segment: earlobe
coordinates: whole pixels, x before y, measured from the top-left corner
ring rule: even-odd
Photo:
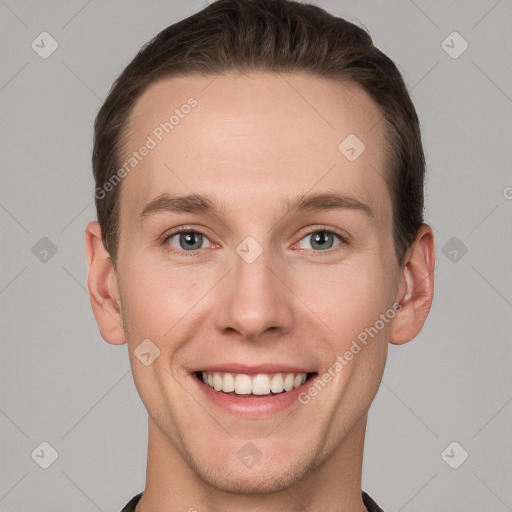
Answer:
[[[88,224],[86,230],[85,243],[88,266],[88,278],[87,282],[91,304],[101,335],[106,342],[118,345],[126,342],[122,321],[119,295],[117,283],[117,277],[110,256],[103,246],[101,228],[98,222],[94,221]]]
[[[398,345],[407,343],[416,337],[422,329],[430,310],[433,298],[435,257],[435,250],[433,232],[429,225],[423,224],[418,231],[415,241],[409,250],[402,268],[401,279],[399,294],[395,300],[400,304],[400,310],[392,321],[391,327],[390,342]]]

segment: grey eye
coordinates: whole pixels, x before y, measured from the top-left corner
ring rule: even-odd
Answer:
[[[172,246],[178,249],[187,251],[190,250],[197,250],[203,248],[203,242],[208,239],[202,234],[194,231],[190,231],[188,232],[183,232],[172,235],[168,238],[168,243]],[[178,246],[173,243],[173,239],[177,239]]]
[[[335,237],[341,240],[340,236],[333,232],[325,230],[318,230],[307,234],[301,241],[309,239],[312,240],[308,247],[303,247],[307,249],[322,250],[330,249],[341,242],[334,245]]]

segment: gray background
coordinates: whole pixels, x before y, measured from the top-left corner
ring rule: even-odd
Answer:
[[[0,217],[2,233],[0,304],[2,323],[0,370],[0,510],[4,512],[117,511],[144,486],[146,455],[147,416],[132,381],[126,345],[114,347],[101,340],[91,311],[85,282],[84,228],[95,216],[90,160],[93,120],[114,79],[147,40],[163,28],[205,6],[205,1],[56,1],[48,2],[0,0],[1,103],[1,160]],[[428,165],[426,220],[435,228],[437,256],[435,301],[427,325],[415,341],[400,347],[391,346],[383,382],[370,412],[362,485],[386,511],[512,511],[512,443],[510,433],[512,407],[510,322],[512,309],[510,220],[512,208],[511,143],[512,128],[511,1],[354,1],[317,0],[316,4],[369,29],[375,43],[401,67],[420,116]],[[46,30],[60,45],[53,54],[44,60],[30,46]],[[45,470],[30,456],[44,440],[58,452],[58,458]],[[441,43],[456,30],[470,45],[457,59],[447,54]],[[454,52],[462,48],[460,40],[446,40]],[[456,470],[449,466],[460,464],[462,448],[470,455]],[[455,440],[461,447],[445,450]]]

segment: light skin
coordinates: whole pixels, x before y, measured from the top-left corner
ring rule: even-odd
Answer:
[[[434,242],[431,227],[422,225],[402,264],[398,264],[392,240],[392,204],[386,181],[384,142],[386,135],[379,110],[366,93],[355,85],[295,74],[252,73],[248,75],[193,76],[164,79],[150,86],[136,103],[129,125],[128,148],[135,151],[162,121],[193,96],[199,103],[122,181],[119,248],[116,269],[103,246],[98,222],[90,222],[85,233],[89,271],[88,284],[92,306],[102,337],[111,344],[127,343],[134,381],[148,413],[149,438],[146,487],[137,512],[162,511],[269,511],[365,511],[361,496],[361,470],[368,409],[378,389],[386,361],[388,344],[404,344],[420,333],[430,308],[433,294]],[[224,362],[279,363],[311,368],[322,376],[359,335],[397,302],[402,308],[308,405],[296,403],[284,411],[262,418],[227,415],[199,391],[190,369]],[[208,194],[216,200],[214,213],[157,210],[140,217],[146,206],[164,193],[175,195]],[[341,208],[320,210],[285,210],[301,194],[334,194],[350,198]],[[337,148],[348,134],[356,134],[367,149],[352,163]],[[148,367],[138,360],[133,351],[147,338],[160,349],[160,355]],[[262,253],[249,264],[235,250],[248,235],[262,247]],[[250,441],[261,453],[261,459],[249,469],[236,455]],[[191,250],[174,229],[182,226],[195,233],[198,249]],[[315,233],[335,233],[325,243],[315,244]],[[353,207],[356,201],[369,207]]]

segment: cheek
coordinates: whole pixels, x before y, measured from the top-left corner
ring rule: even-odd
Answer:
[[[191,311],[200,298],[204,296],[215,284],[216,279],[211,270],[199,265],[193,268],[188,265],[172,265],[162,259],[156,262],[145,257],[141,254],[125,255],[125,260],[119,264],[119,274],[120,290],[122,297],[122,307],[123,319],[130,327],[130,332],[135,336],[159,339],[163,338],[174,325]]]
[[[373,326],[378,319],[392,307],[394,295],[394,273],[384,269],[382,262],[377,262],[373,264],[355,265],[341,265],[336,268],[319,267],[314,271],[305,272],[295,283],[297,294],[302,297],[308,306],[323,323],[327,331],[333,334],[339,345],[335,347],[338,351],[348,344],[367,328]],[[386,332],[388,324],[381,330]]]

